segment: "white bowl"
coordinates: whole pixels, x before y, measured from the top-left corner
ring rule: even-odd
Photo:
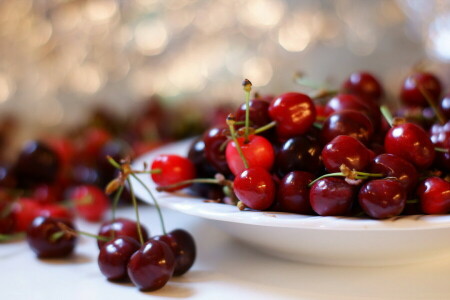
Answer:
[[[160,206],[203,218],[232,236],[262,252],[275,256],[298,261],[330,265],[375,266],[411,263],[434,259],[450,255],[450,215],[428,216],[405,216],[384,220],[378,220],[344,217],[326,217],[274,212],[240,211],[235,206],[206,202],[202,199],[186,195],[180,192],[176,193],[157,192],[149,174],[141,174],[140,177],[151,190],[158,200]],[[186,155],[192,140],[186,140],[163,147],[142,156],[133,162],[133,169],[141,170],[144,162],[150,163],[157,154],[173,154]],[[153,203],[145,189],[133,179],[133,185],[136,195],[145,202]]]

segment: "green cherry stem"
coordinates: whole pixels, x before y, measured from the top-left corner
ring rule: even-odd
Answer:
[[[18,233],[9,235],[5,234],[0,234],[0,243],[3,242],[7,242],[9,241],[21,239],[25,237],[25,232],[22,232]]]
[[[233,115],[232,114],[228,115],[228,116],[226,121],[228,126],[229,126],[230,130],[231,137],[242,160],[245,168],[248,169],[249,167],[249,165],[247,160],[244,155],[236,137],[236,135],[234,127],[235,119]]]
[[[156,190],[160,192],[163,191],[169,190],[175,188],[189,184],[196,183],[202,183],[213,184],[222,185],[224,184],[220,181],[216,179],[210,178],[196,178],[194,179],[186,180],[175,183],[170,185],[164,186],[160,186],[156,187]]]
[[[442,112],[438,106],[432,98],[428,92],[423,86],[419,84],[418,87],[418,88],[420,92],[424,97],[436,115],[437,118],[440,124],[444,124],[446,123],[446,119]]]
[[[246,111],[245,114],[245,142],[249,142],[248,141],[250,122],[250,106],[249,108],[250,95],[252,87],[252,83],[247,79],[245,79],[242,84],[244,88],[245,94]]]
[[[74,236],[82,235],[102,241],[107,242],[111,240],[111,238],[106,237],[93,234],[83,231],[75,230],[60,222],[57,222],[58,226],[61,230],[54,233],[50,236],[50,240],[55,241],[62,237],[64,234],[68,234]]]
[[[440,147],[435,147],[435,149],[434,147],[435,151],[445,153],[449,153],[450,151],[449,149]]]
[[[127,182],[129,186],[131,196],[133,205],[135,212],[136,218],[136,222],[137,230],[139,238],[141,245],[143,245],[145,241],[144,241],[141,229],[140,221],[139,212],[137,205],[137,201],[134,192],[134,190],[129,178],[127,178]]]
[[[393,127],[393,119],[394,119],[390,111],[386,105],[381,105],[380,108],[380,110],[383,116],[386,120],[390,126],[391,127]]]
[[[113,222],[116,218],[116,211],[120,197],[123,191],[124,187],[125,186],[121,185],[116,192],[113,200],[112,209],[112,216]]]
[[[273,122],[268,123],[265,125],[258,128],[254,131],[254,134],[258,134],[262,132],[266,131],[276,126],[277,124],[277,122],[275,121],[271,121]]]
[[[350,171],[355,174],[354,178],[352,179],[359,179],[364,180],[369,178],[370,177],[383,177],[384,175],[380,173],[370,173],[355,171]],[[348,174],[344,174],[343,172],[337,172],[333,173],[329,173],[321,176],[317,178],[308,184],[308,187],[310,187],[316,182],[324,178],[331,177],[349,177]]]
[[[162,230],[164,235],[167,234],[165,226],[163,217],[160,206],[159,206],[158,202],[151,191],[150,190],[140,178],[134,174],[131,174],[132,177],[137,180],[148,193],[151,197],[154,204],[157,210],[159,217],[161,225]]]

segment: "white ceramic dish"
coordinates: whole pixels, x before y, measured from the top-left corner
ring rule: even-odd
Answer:
[[[161,206],[203,218],[236,238],[260,251],[276,256],[292,260],[329,265],[344,265],[365,266],[403,264],[423,261],[450,255],[450,215],[438,216],[411,216],[395,218],[381,221],[377,220],[343,217],[325,217],[273,212],[239,211],[236,207],[229,205],[205,202],[204,199],[196,198],[180,193],[160,193],[155,191],[155,186],[147,174],[141,174],[140,177],[153,191]],[[144,155],[133,162],[133,168],[142,169],[143,162],[150,163],[157,154],[173,154],[186,155],[192,140],[187,140],[166,146]],[[133,182],[136,194],[144,201],[152,203],[151,199],[145,190],[137,182]]]

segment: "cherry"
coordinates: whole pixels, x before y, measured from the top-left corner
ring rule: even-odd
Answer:
[[[368,99],[376,101],[379,101],[383,94],[383,89],[378,79],[377,79],[371,74],[367,72],[356,72],[351,74],[347,80],[343,83],[342,88],[345,93],[354,94],[364,99]]]
[[[154,182],[159,186],[165,186],[169,185],[183,181],[188,180],[195,178],[195,167],[193,163],[187,158],[176,155],[158,155],[154,160],[151,166],[151,170],[154,171],[158,170],[158,173],[152,173],[151,176]],[[186,187],[189,185],[184,185],[179,187],[168,190],[169,191],[175,191]]]
[[[269,170],[271,169],[274,161],[274,151],[271,143],[266,139],[257,135],[250,135],[248,138],[248,142],[245,141],[245,137],[236,138],[244,156],[248,163],[248,167],[260,167]],[[245,170],[245,166],[234,141],[228,143],[226,150],[226,159],[232,173],[237,176]]]
[[[73,188],[70,193],[70,198],[73,202],[77,214],[88,221],[93,222],[97,222],[103,219],[103,218],[110,206],[109,200],[104,191],[97,187],[92,185],[81,185]]]
[[[431,130],[430,136],[431,140],[435,147],[444,148],[442,149],[447,149],[447,152],[436,151],[436,155],[434,163],[434,167],[443,171],[450,172],[450,121],[449,121],[442,125],[440,124],[435,124],[431,127],[430,132]]]
[[[63,199],[63,191],[60,186],[59,186],[55,184],[51,185],[47,184],[42,184],[35,187],[32,192],[32,198],[39,202],[43,204],[46,203],[52,203],[61,202]]]
[[[190,269],[194,262],[196,257],[196,249],[195,242],[192,236],[186,231],[182,229],[176,229],[166,234],[154,237],[152,239],[157,240],[167,243],[166,244],[170,247],[174,254],[175,260],[175,267],[173,275],[176,276],[180,276],[187,272]]]
[[[168,281],[174,272],[175,264],[175,259],[172,249],[164,242],[151,239],[141,246],[141,248],[132,255],[127,266],[127,271],[130,279],[140,290],[147,291],[153,291],[162,288]]]
[[[249,115],[252,127],[256,128],[261,127],[271,122],[271,119],[268,112],[269,106],[269,102],[263,100],[256,99],[249,101]],[[245,121],[246,109],[246,104],[244,103],[236,110],[235,115],[236,121]]]
[[[355,196],[355,187],[347,183],[343,178],[331,177],[328,177],[317,180],[311,187],[309,197],[312,209],[318,214],[322,216],[333,216],[346,215],[350,212]]]
[[[289,138],[298,135],[304,134],[312,125],[316,119],[316,112],[314,104],[309,96],[299,93],[290,92],[281,95],[270,103],[269,110],[269,114],[272,119],[277,122],[276,131],[280,138]]]
[[[450,93],[449,93],[444,97],[443,97],[439,103],[439,107],[445,117],[448,121],[450,118]]]
[[[322,158],[326,169],[330,172],[338,172],[343,164],[349,168],[358,171],[364,171],[369,165],[374,156],[374,153],[363,145],[360,141],[350,136],[340,135],[335,138],[322,149]]]
[[[318,141],[302,136],[298,136],[287,140],[281,147],[276,156],[275,165],[277,170],[277,174],[282,177],[289,173],[290,171],[299,170],[317,174],[323,169],[321,154],[322,148]]]
[[[105,144],[112,139],[112,135],[108,131],[104,129],[95,127],[90,127],[85,133],[83,139],[83,146],[81,150],[81,155],[84,159],[91,160],[97,158],[102,147]]]
[[[281,181],[278,188],[277,199],[279,205],[282,210],[288,212],[303,214],[310,214],[313,212],[310,204],[309,197],[309,192],[310,190],[308,186],[310,182],[314,179],[314,175],[310,173],[301,171],[293,171],[286,174]]]
[[[426,131],[425,131],[420,127],[412,123],[404,123],[393,126],[386,135],[384,144],[386,152],[399,156],[410,162],[420,169],[425,169],[432,165],[435,155],[434,147]]]
[[[376,180],[371,180],[364,184],[361,188],[358,195],[358,200],[360,205],[366,214],[373,218],[382,219],[393,217],[399,215],[404,209],[406,201],[406,191],[404,185],[399,180],[393,179],[374,179]]]
[[[322,143],[326,144],[339,135],[347,135],[357,139],[364,144],[368,145],[372,139],[374,131],[373,125],[369,118],[364,113],[353,110],[342,110],[332,114],[324,121],[320,135]]]
[[[122,158],[124,158],[131,155],[131,147],[124,140],[120,139],[110,139],[102,145],[98,151],[97,159],[96,163],[99,174],[101,181],[101,186],[105,186],[109,182],[115,177],[116,168],[109,163],[107,157],[111,157],[118,162]]]
[[[73,213],[68,207],[54,203],[44,203],[39,206],[37,214],[40,216],[59,218],[63,218],[66,219],[71,220],[75,217]]]
[[[275,193],[275,185],[271,175],[267,170],[261,167],[252,167],[245,170],[240,174],[237,175],[233,184],[234,188],[234,192],[238,199],[247,207],[258,210],[264,210],[270,207],[274,201]]]
[[[15,227],[16,225],[15,231],[20,232],[26,231],[28,227],[36,217],[40,216],[39,215],[40,204],[34,200],[29,198],[21,198],[13,204],[13,211],[15,222]]]
[[[213,127],[206,131],[203,136],[203,140],[205,144],[205,148],[204,149],[206,158],[217,170],[219,172],[226,176],[231,173],[226,160],[225,153],[225,147],[222,146],[227,142],[228,138],[226,134],[228,129],[224,127]]]
[[[410,196],[414,193],[419,180],[419,175],[415,167],[411,163],[396,155],[384,153],[377,156],[373,161],[370,166],[369,171],[372,173],[380,173],[387,177],[394,177],[398,179],[400,183],[404,186]]]
[[[421,182],[417,190],[417,193],[420,199],[420,203],[423,213],[428,214],[447,214],[450,210],[450,183],[438,177],[430,177]]]
[[[49,138],[45,139],[45,143],[57,154],[62,165],[63,166],[70,166],[70,164],[74,161],[75,157],[75,148],[74,144],[70,139],[66,138],[59,138],[51,137],[53,138]]]
[[[110,241],[105,243],[100,249],[98,257],[98,264],[101,272],[108,280],[115,281],[119,281],[128,279],[127,266],[130,260],[130,258],[135,252],[139,250],[141,246],[139,242],[135,239],[131,237],[127,236],[121,236],[117,237]]]
[[[412,106],[418,106],[423,107],[430,106],[426,98],[426,95],[429,95],[431,101],[437,102],[440,96],[441,92],[441,84],[438,78],[434,75],[430,73],[426,72],[416,72],[405,79],[401,88],[400,96],[401,100],[405,105]]]
[[[77,239],[77,237],[64,231],[63,225],[72,229],[75,229],[72,223],[66,219],[61,219],[41,216],[34,219],[27,231],[27,241],[29,246],[36,254],[40,258],[48,258],[65,257],[72,253],[75,247]]]
[[[60,162],[57,154],[50,148],[46,145],[38,141],[30,141],[23,148],[18,158],[14,167],[14,170],[21,187],[28,187],[35,184],[50,183],[54,182],[58,174],[60,166]]]
[[[209,162],[206,157],[205,152],[205,144],[202,137],[199,137],[193,141],[189,149],[188,154],[188,159],[194,164],[196,172],[197,177],[203,178],[207,178],[212,177],[218,172]]]
[[[71,179],[74,185],[95,185],[100,186],[101,179],[100,176],[98,169],[91,165],[83,162],[79,162],[74,164],[71,169]]]
[[[117,219],[107,221],[102,223],[99,230],[98,235],[99,236],[110,238],[125,236],[130,237],[138,241],[139,241],[139,237],[137,227],[137,223],[132,220],[124,218],[115,218]],[[141,224],[140,226],[142,235],[145,242],[149,237],[147,229]],[[99,239],[98,238],[97,243],[100,250],[104,246],[106,242]]]

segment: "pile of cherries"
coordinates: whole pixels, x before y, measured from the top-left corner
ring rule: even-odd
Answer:
[[[363,216],[379,219],[394,217],[403,214],[447,214],[450,210],[450,94],[443,97],[441,81],[434,74],[417,70],[405,79],[400,89],[401,109],[391,110],[383,104],[384,91],[378,79],[368,72],[356,72],[344,81],[339,91],[324,90],[314,91],[313,95],[295,92],[286,93],[276,97],[257,95],[250,101],[251,82],[246,79],[243,84],[247,100],[234,113],[229,115],[225,124],[210,128],[191,145],[187,158],[171,155],[161,155],[153,161],[152,169],[170,169],[173,173],[165,172],[151,175],[161,191],[172,191],[189,186],[191,192],[205,198],[236,205],[241,209],[267,210],[326,216]]]

